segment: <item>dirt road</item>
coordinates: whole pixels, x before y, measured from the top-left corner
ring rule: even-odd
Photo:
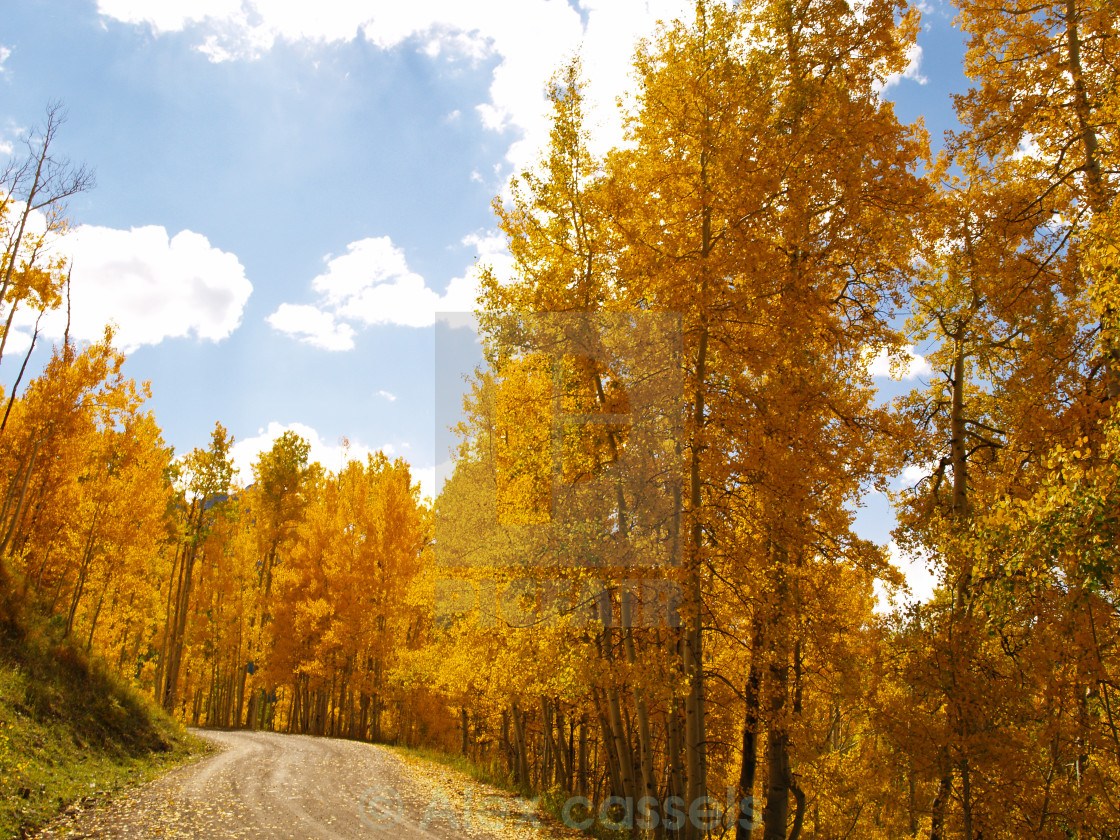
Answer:
[[[385,748],[357,742],[272,733],[198,731],[199,735],[223,748],[219,754],[177,770],[104,806],[90,810],[38,834],[38,838],[120,838],[124,840],[153,840],[157,838],[201,838],[205,840],[377,840],[450,840],[456,838],[543,840],[557,836],[536,823],[528,803],[478,783],[439,765],[403,757]]]

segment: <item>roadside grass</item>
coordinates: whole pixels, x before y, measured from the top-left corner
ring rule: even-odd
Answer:
[[[173,766],[210,751],[205,742],[191,736],[134,688],[71,644],[54,639],[44,627],[0,623],[0,838],[23,838],[65,810],[92,806],[125,786],[143,783]]]
[[[591,827],[581,831],[565,825],[562,812],[569,795],[558,787],[542,792],[516,785],[511,774],[497,762],[481,764],[460,753],[449,753],[435,748],[389,745],[389,748],[403,755],[449,767],[477,781],[528,799],[536,799],[537,810],[543,818],[542,822],[563,830],[565,834],[582,835],[600,840],[622,840],[632,836],[629,832],[609,829],[598,820],[594,821]],[[576,808],[569,818],[584,819],[587,815],[582,809]]]
[[[485,765],[473,761],[470,757],[457,753],[449,753],[435,748],[423,747],[409,747],[397,745],[386,745],[398,753],[445,766],[462,773],[479,782],[484,783],[508,792],[528,797],[532,797],[532,791],[517,787],[513,782],[512,776],[496,763]]]

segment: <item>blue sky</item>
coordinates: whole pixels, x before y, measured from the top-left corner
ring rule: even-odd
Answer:
[[[19,136],[41,119],[47,101],[62,101],[70,115],[57,140],[60,151],[96,170],[97,187],[71,202],[75,329],[81,338],[95,338],[110,316],[117,322],[130,376],[153,383],[152,409],[177,453],[206,443],[215,421],[221,421],[239,440],[238,456],[247,482],[249,461],[286,427],[312,439],[314,457],[337,469],[344,435],[354,455],[378,449],[407,458],[428,489],[448,452],[434,412],[435,390],[455,387],[459,369],[474,366],[471,340],[453,340],[457,352],[435,364],[433,313],[471,307],[474,263],[480,259],[502,270],[509,263],[489,205],[512,174],[534,162],[547,132],[544,86],[550,74],[579,48],[595,109],[597,143],[606,148],[620,137],[612,102],[625,88],[634,39],[652,33],[656,20],[689,14],[690,2],[614,0],[495,0],[483,3],[419,0],[409,3],[282,0],[24,0],[4,3],[0,16],[0,150],[19,150]],[[923,5],[923,30],[909,71],[885,90],[903,121],[923,117],[936,145],[954,123],[950,93],[964,91],[961,35],[952,28],[953,8],[935,2]],[[883,500],[871,499],[860,528],[884,542],[891,522]],[[10,385],[24,348],[14,339],[0,370],[0,379]],[[881,378],[886,395],[913,386]],[[45,328],[48,340],[62,333],[58,320]]]

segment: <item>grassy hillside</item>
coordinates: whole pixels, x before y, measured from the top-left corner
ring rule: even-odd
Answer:
[[[71,645],[52,638],[45,630],[29,629],[27,621],[0,621],[0,838],[18,838],[68,808],[89,806],[123,786],[145,781],[163,770],[207,749],[141,695]]]

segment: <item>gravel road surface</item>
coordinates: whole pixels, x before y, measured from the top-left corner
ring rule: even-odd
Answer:
[[[220,746],[221,753],[174,771],[107,804],[61,820],[36,836],[40,838],[120,838],[124,840],[154,840],[160,838],[315,840],[450,840],[454,838],[548,840],[562,835],[536,822],[530,804],[439,765],[403,756],[383,747],[350,741],[262,732],[198,731],[194,733]]]

